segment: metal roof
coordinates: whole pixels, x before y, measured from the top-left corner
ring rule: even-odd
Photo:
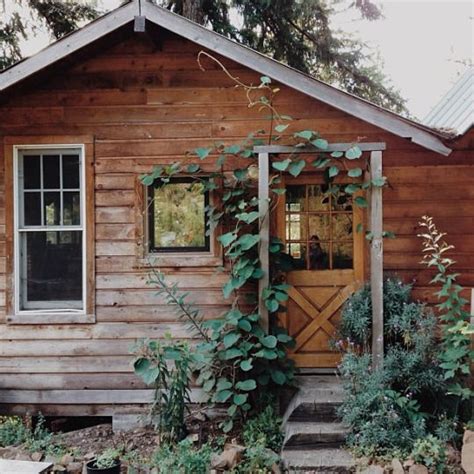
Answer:
[[[147,1],[143,4],[137,0],[133,0],[52,44],[35,55],[20,62],[0,73],[0,94],[19,82],[126,24],[133,21],[136,15],[143,16],[149,21],[208,49],[276,80],[307,95],[363,120],[400,137],[406,138],[423,147],[447,156],[452,151],[442,141],[447,137],[438,131],[417,123],[298,71],[245,46],[235,42],[185,18],[152,4]]]
[[[464,134],[474,123],[474,68],[470,67],[466,71],[440,101],[430,112],[422,122],[431,127],[448,131],[452,131],[458,135]]]

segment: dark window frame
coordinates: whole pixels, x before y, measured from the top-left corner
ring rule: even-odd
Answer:
[[[210,236],[207,231],[209,227],[209,221],[206,210],[210,202],[210,191],[206,190],[204,193],[204,222],[205,242],[204,246],[193,246],[185,247],[181,246],[171,247],[154,247],[155,235],[154,216],[155,209],[154,190],[167,184],[194,183],[195,179],[188,177],[177,177],[175,178],[170,178],[169,183],[158,185],[160,184],[153,184],[147,187],[148,198],[152,197],[148,208],[147,220],[148,230],[148,252],[151,254],[190,253],[207,253],[211,251],[211,241]]]

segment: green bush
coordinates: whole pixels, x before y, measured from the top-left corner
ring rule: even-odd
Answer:
[[[384,319],[385,354],[383,369],[373,370],[370,350],[371,320],[370,288],[366,286],[349,300],[342,311],[341,331],[339,344],[345,351],[340,368],[344,381],[345,399],[339,411],[343,421],[351,427],[347,442],[359,456],[408,456],[415,442],[438,428],[435,421],[443,412],[439,402],[446,388],[438,360],[439,348],[436,343],[436,317],[423,304],[410,301],[411,287],[395,279],[388,279],[384,284]]]
[[[273,405],[269,404],[264,410],[254,417],[247,420],[243,427],[243,439],[245,446],[250,447],[261,445],[278,453],[281,449],[284,437],[281,428],[282,419],[276,415]]]
[[[430,472],[435,472],[440,474],[444,473],[446,468],[447,454],[446,447],[444,443],[433,435],[428,435],[423,439],[419,439],[415,441],[411,455],[414,461],[423,465],[429,468]]]
[[[280,460],[279,456],[271,450],[260,444],[246,448],[243,459],[236,467],[234,470],[234,474],[246,474],[250,473],[255,474],[265,474],[273,472],[272,467],[274,464],[278,464]]]

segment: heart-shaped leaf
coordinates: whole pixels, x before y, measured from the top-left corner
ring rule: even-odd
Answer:
[[[304,168],[306,164],[305,160],[298,160],[300,161],[290,163],[288,171],[291,175],[295,177],[297,177],[301,172]]]
[[[272,167],[277,170],[280,171],[285,171],[288,167],[292,161],[288,158],[282,161],[272,162]]]

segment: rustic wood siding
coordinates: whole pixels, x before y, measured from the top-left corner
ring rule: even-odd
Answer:
[[[26,409],[41,408],[44,413],[111,413],[112,408],[93,392],[79,397],[74,390],[113,390],[125,410],[134,399],[127,390],[145,388],[132,373],[129,348],[137,337],[162,337],[169,331],[175,337],[189,337],[185,327],[146,283],[147,271],[139,266],[140,237],[137,233],[137,222],[140,218],[141,204],[136,191],[137,177],[157,164],[186,160],[184,153],[217,140],[238,141],[246,136],[250,130],[269,129],[266,113],[247,108],[244,93],[214,64],[205,59],[206,73],[200,70],[195,59],[200,47],[169,34],[161,33],[158,47],[145,37],[133,37],[66,69],[56,68],[54,75],[42,76],[34,86],[10,97],[0,107],[0,136],[81,134],[95,136],[95,192],[96,324],[60,325],[12,325],[5,322],[5,243],[4,166],[0,167],[0,345],[0,389],[9,389],[8,410],[17,411],[10,395],[23,390],[42,390],[43,396],[30,392],[30,405],[22,395]],[[420,243],[416,236],[416,224],[421,214],[432,214],[440,227],[449,230],[466,286],[474,282],[474,214],[472,182],[474,171],[469,150],[462,148],[447,158],[432,153],[281,85],[276,104],[280,112],[296,119],[289,132],[306,128],[318,130],[331,141],[386,141],[388,149],[384,154],[384,171],[392,186],[384,192],[385,229],[395,231],[398,238],[385,244],[385,269],[400,273],[406,280],[417,278],[416,295],[430,300],[432,292],[427,290],[428,275],[420,266]],[[167,269],[170,281],[176,281],[204,311],[206,317],[216,317],[227,307],[220,288],[226,277],[211,267]],[[229,72],[245,82],[259,83],[259,75],[221,57]],[[52,390],[72,390],[60,409],[50,404],[60,395]]]

